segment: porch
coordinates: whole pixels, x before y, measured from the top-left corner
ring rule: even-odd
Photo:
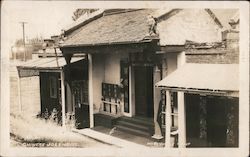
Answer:
[[[112,128],[116,126],[117,130],[135,133],[140,131],[139,135],[147,134],[147,138],[152,138],[156,141],[162,141],[164,130],[161,124],[162,119],[160,106],[161,98],[160,90],[154,87],[155,83],[161,80],[163,76],[166,76],[177,68],[177,59],[181,52],[156,53],[156,46],[154,42],[150,43],[141,43],[125,45],[98,46],[88,47],[77,47],[63,48],[65,53],[66,60],[70,61],[74,53],[78,52],[88,52],[87,56],[88,64],[88,100],[90,128],[101,126]],[[176,127],[172,127],[172,141],[176,140],[177,135],[176,131]],[[141,121],[148,122],[150,123],[150,128],[146,130]],[[133,119],[138,120],[138,116],[142,118],[139,123]]]
[[[238,147],[239,134],[238,136],[239,128],[239,111],[238,82],[239,84],[238,75],[238,64],[186,64],[156,84],[156,86],[161,88],[164,100],[162,105],[165,111],[165,147],[172,147],[170,140],[171,135],[170,130],[174,123],[178,123],[178,147],[182,148],[187,147]],[[173,102],[173,95],[176,95],[176,100],[177,112],[172,110]],[[173,117],[177,116],[176,119]]]

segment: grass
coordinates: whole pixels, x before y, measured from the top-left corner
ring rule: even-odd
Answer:
[[[94,144],[100,145],[100,144],[93,140],[78,134],[74,133],[67,129],[64,129],[60,126],[54,123],[49,120],[47,121],[43,119],[40,119],[23,114],[13,114],[13,112],[10,116],[10,132],[11,142],[12,146],[16,146],[37,147],[88,147],[96,145]]]

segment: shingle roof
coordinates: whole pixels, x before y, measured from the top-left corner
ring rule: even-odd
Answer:
[[[238,91],[239,89],[239,65],[237,64],[202,64],[186,63],[168,76],[166,77],[162,80],[155,84],[158,87],[178,88],[187,89],[193,89],[210,90],[231,91]]]
[[[76,29],[69,28],[75,30],[67,36],[65,41],[61,45],[62,47],[73,46],[84,46],[101,45],[119,43],[136,43],[138,42],[149,41],[144,39],[149,36],[151,26],[152,26],[152,17],[159,17],[159,15],[166,14],[173,9],[169,8],[160,12],[159,9],[130,9],[129,11],[112,14],[105,15],[105,11],[101,11],[97,13],[98,17],[91,20],[85,24],[81,25],[81,27]],[[225,29],[229,29],[230,25],[228,23],[230,19],[238,10],[232,9],[210,9],[215,16],[219,21]]]
[[[117,43],[130,42],[141,42],[148,35],[151,25],[149,19],[149,17],[156,11],[151,9],[144,9],[140,10],[134,10],[127,12],[119,13],[115,14],[105,15],[83,26],[78,30],[69,35],[63,44],[60,45],[64,46],[90,45],[99,44]]]

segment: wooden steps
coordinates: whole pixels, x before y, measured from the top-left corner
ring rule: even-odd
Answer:
[[[142,117],[121,117],[117,119],[115,125],[116,129],[127,132],[132,134],[136,134],[136,135],[149,137],[152,136],[154,128],[154,126],[153,119],[146,118]]]

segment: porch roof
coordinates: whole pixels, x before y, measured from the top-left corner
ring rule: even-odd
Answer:
[[[232,92],[239,91],[239,68],[238,64],[202,64],[186,63],[168,76],[166,77],[162,80],[157,83],[156,84],[157,87],[167,88],[179,90],[195,90],[214,91],[212,92],[221,91],[227,91]]]
[[[66,62],[64,57],[58,57],[58,59],[55,58],[57,57],[51,57],[49,58],[40,58],[33,60],[27,62],[27,63],[20,65],[22,66],[17,66],[18,69],[35,69],[39,70],[40,68],[40,70],[45,69],[61,69],[65,64],[66,66]],[[71,63],[79,61],[85,58],[86,57],[73,57],[72,56]]]
[[[60,71],[65,64],[66,66],[66,62],[64,57],[58,57],[58,59],[55,58],[57,57],[51,57],[49,58],[40,58],[32,60],[29,61],[24,64],[17,66],[17,69],[20,77],[24,77],[37,76],[39,75],[39,71]],[[79,61],[85,58],[86,57],[72,57],[71,62],[72,63]]]

